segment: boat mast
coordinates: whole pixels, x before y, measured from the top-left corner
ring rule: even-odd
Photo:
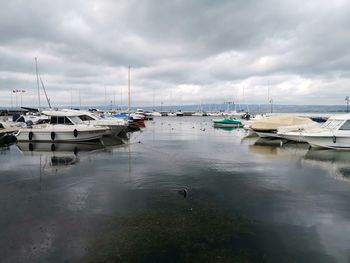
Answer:
[[[41,111],[41,107],[40,94],[40,87],[39,83],[38,70],[37,62],[37,58],[35,57],[36,73],[37,82],[38,92],[38,96],[39,110],[38,108],[40,114]]]
[[[128,68],[128,113],[130,117],[131,103],[131,98],[130,83],[130,65]]]
[[[49,107],[51,110],[51,106],[50,99],[48,97],[45,87],[41,78],[40,76],[40,81],[42,85],[42,87],[44,91],[45,96]]]

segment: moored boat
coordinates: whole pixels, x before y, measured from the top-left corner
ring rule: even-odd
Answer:
[[[306,142],[303,136],[302,135],[303,132],[311,131],[320,127],[320,124],[316,122],[312,122],[314,123],[300,125],[296,125],[279,127],[277,130],[277,135],[284,139],[297,142]]]
[[[20,129],[15,135],[18,141],[44,141],[67,142],[78,142],[94,140],[102,138],[102,136],[108,134],[108,127],[103,127],[85,124],[74,112],[54,111],[42,111],[43,114],[50,117],[50,122],[46,124],[41,124],[35,125],[25,128]]]
[[[319,128],[308,131],[302,132],[301,136],[303,137],[305,141],[313,147],[329,148],[336,149],[350,149],[350,114],[343,115],[338,115],[332,116]]]
[[[127,119],[119,118],[113,118],[106,116],[100,117],[95,115],[90,112],[86,111],[74,110],[66,109],[62,111],[76,113],[77,115],[85,124],[98,126],[105,127],[109,128],[110,130],[111,135],[116,136],[118,136],[121,132],[126,130],[128,126],[128,121]]]
[[[216,128],[223,127],[243,127],[243,123],[239,120],[229,118],[226,118],[222,119],[213,119],[214,127],[218,127]]]
[[[304,117],[288,116],[271,116],[267,117],[264,117],[252,122],[250,125],[250,129],[254,131],[259,137],[266,138],[280,138],[280,135],[277,134],[277,131],[280,127],[298,125],[304,125],[313,123],[313,121],[309,118]]]

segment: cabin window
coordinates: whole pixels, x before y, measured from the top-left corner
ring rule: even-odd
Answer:
[[[67,117],[64,117],[64,123],[67,125],[73,125],[72,121]]]
[[[338,127],[342,122],[343,124],[343,120],[329,120],[325,122],[322,126],[323,128],[327,128],[334,129]]]
[[[65,124],[65,117],[59,117],[61,116],[57,117],[57,124]]]
[[[2,123],[0,123],[0,129],[4,129],[4,127]]]
[[[57,117],[55,116],[51,116],[50,120],[50,124],[57,124]]]
[[[74,124],[69,120],[70,119],[64,116],[52,116],[50,122],[50,124],[63,124],[70,125]]]
[[[350,120],[347,120],[340,128],[339,130],[350,130]]]
[[[81,119],[77,116],[73,116],[69,117],[73,125],[74,124],[82,124],[83,123]]]
[[[79,118],[83,121],[90,121],[95,119],[87,115],[80,115]]]

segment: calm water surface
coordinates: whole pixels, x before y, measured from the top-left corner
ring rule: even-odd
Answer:
[[[257,138],[245,138],[246,132],[240,129],[226,130],[212,128],[210,119],[189,117],[177,118],[162,117],[146,123],[146,129],[132,134],[129,143],[115,145],[107,141],[104,147],[96,144],[71,145],[23,144],[0,148],[0,262],[350,262],[350,152],[326,150],[309,150],[305,144],[271,144],[256,142]]]

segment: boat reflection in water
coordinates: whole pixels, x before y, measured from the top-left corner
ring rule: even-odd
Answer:
[[[18,148],[24,155],[43,156],[47,158],[50,167],[57,169],[57,168],[70,166],[76,164],[80,161],[81,154],[89,153],[94,151],[98,151],[106,149],[106,147],[110,147],[124,144],[126,140],[116,137],[107,137],[100,140],[94,142],[72,143],[62,143],[40,142],[18,142],[17,145]]]
[[[237,126],[235,127],[215,127],[216,130],[229,131],[238,130],[241,128]]]
[[[302,158],[306,153],[308,151],[309,145],[305,143],[291,143],[283,144],[283,141],[279,140],[275,140],[260,138],[253,143],[253,144],[249,145],[249,150],[253,153],[265,159],[278,160],[288,160],[298,158]]]
[[[73,165],[79,162],[79,158],[78,153],[83,152],[88,152],[105,148],[100,142],[90,143],[60,143],[38,142],[34,143],[24,142],[18,142],[16,147],[26,155],[37,155],[44,156],[51,161],[49,161],[49,166],[54,168],[58,168]]]
[[[338,180],[344,180],[350,182],[350,151],[342,151],[331,149],[310,149],[303,158],[302,163],[305,165],[316,167],[326,171],[334,178]]]

